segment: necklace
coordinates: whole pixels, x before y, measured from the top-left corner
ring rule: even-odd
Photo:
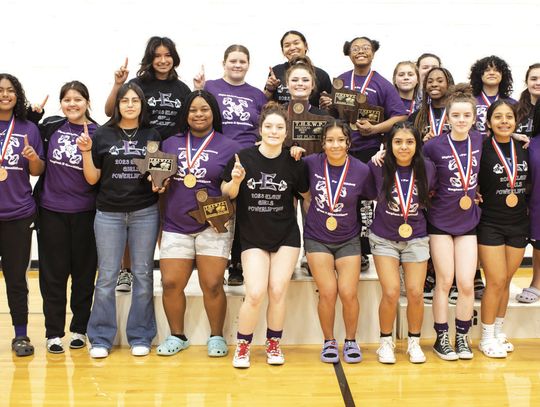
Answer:
[[[121,128],[120,128],[123,133],[128,139],[130,141],[137,134],[139,127],[138,127],[131,133],[133,134],[129,134],[125,129]]]

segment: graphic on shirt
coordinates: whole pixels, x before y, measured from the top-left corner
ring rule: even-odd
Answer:
[[[259,190],[284,191],[287,189],[287,184],[285,180],[282,180],[278,183],[273,180],[277,174],[268,174],[261,171],[261,178],[256,182],[254,178],[250,178],[247,182],[247,187],[252,190],[259,186]]]
[[[449,158],[448,165],[448,169],[455,175],[450,177],[450,182],[451,186],[456,188],[463,189],[463,187],[459,171],[458,166],[453,156]],[[468,190],[477,185],[478,172],[473,170],[471,176]],[[478,165],[477,157],[473,154],[472,161],[472,168],[477,167]]]
[[[78,152],[76,144],[73,144],[71,135],[65,134],[58,137],[58,148],[53,149],[53,158],[56,160],[61,160],[64,155],[68,160],[70,164],[79,164],[82,160],[82,155],[77,153]]]
[[[392,187],[392,201],[387,203],[387,208],[386,213],[393,216],[402,216],[402,212],[400,207],[397,188],[396,188],[395,183]],[[417,203],[411,202],[411,204],[408,213],[409,216],[417,216],[419,207],[418,201]],[[413,192],[412,190],[413,197],[418,195],[418,191],[416,183],[413,187]]]
[[[178,155],[179,166],[178,164],[178,175],[184,177],[188,174],[192,174],[198,179],[204,179],[207,173],[207,169],[200,166],[209,161],[209,156],[208,151],[203,151],[196,160],[190,167],[188,164],[186,156],[186,150],[182,148]]]
[[[325,180],[323,178],[322,180],[318,180],[316,185],[315,190],[319,192],[315,197],[315,201],[318,208],[322,209],[329,208],[330,205],[326,188]],[[339,213],[343,210],[344,204],[340,202],[338,202],[333,209],[333,213]],[[340,198],[345,198],[347,195],[347,189],[344,184],[340,192]]]
[[[14,153],[14,150],[22,146],[22,139],[24,140],[23,136],[12,134],[12,136],[7,147],[7,150],[5,154],[3,164],[7,163],[7,165],[11,166],[15,166],[19,163],[20,155]],[[6,131],[4,131],[0,136],[5,136]]]
[[[222,114],[225,120],[232,120],[235,116],[241,120],[241,121],[245,121],[249,120],[250,116],[250,112],[245,112],[244,109],[248,107],[247,101],[242,99],[238,99],[238,103],[235,103],[232,97],[224,97],[222,104],[228,108],[222,111]]]
[[[505,171],[503,165],[499,163],[496,163],[493,168],[493,172],[498,175],[503,174]],[[517,173],[518,172],[528,172],[528,165],[525,159],[522,163],[518,163]]]
[[[147,102],[149,106],[154,107],[158,105],[162,107],[171,107],[179,109],[182,105],[180,100],[178,99],[171,100],[172,93],[165,93],[159,92],[159,98],[157,99],[153,96],[149,98]]]
[[[112,155],[119,155],[121,152],[125,155],[144,156],[146,151],[146,146],[141,148],[137,148],[138,141],[135,140],[131,141],[126,140],[122,140],[122,144],[120,147],[115,145],[111,146],[108,152]]]

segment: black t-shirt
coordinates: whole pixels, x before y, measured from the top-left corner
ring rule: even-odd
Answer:
[[[146,98],[148,106],[148,112],[150,120],[150,125],[158,130],[163,140],[179,132],[179,114],[187,95],[191,92],[188,86],[180,80],[159,80],[155,79],[146,81],[143,81],[139,78],[135,78],[130,81],[140,86]]]
[[[300,247],[300,234],[294,206],[294,197],[296,193],[306,193],[309,188],[304,161],[295,161],[290,155],[289,149],[284,148],[280,155],[272,159],[267,158],[260,153],[258,147],[254,146],[240,151],[238,155],[247,174],[241,184],[237,198],[237,220],[239,228],[242,250],[249,248],[258,248],[272,252],[277,251],[284,243],[294,247]],[[231,172],[235,162],[233,157],[224,169],[223,178],[226,182],[231,180]]]
[[[289,102],[291,98],[287,87],[285,78],[286,72],[289,67],[289,62],[282,63],[284,64],[277,65],[272,68],[277,79],[279,79],[281,82],[277,89],[273,93],[271,99],[281,104],[284,104]],[[318,107],[321,92],[325,91],[330,94],[332,91],[332,83],[328,74],[323,70],[317,67],[315,67],[316,80],[315,81],[316,88],[309,99],[310,104]]]
[[[107,212],[130,212],[146,208],[157,202],[158,195],[152,192],[151,183],[138,170],[132,159],[137,158],[145,158],[147,140],[161,141],[160,135],[155,128],[139,128],[135,135],[129,139],[118,127],[103,126],[97,129],[93,137],[92,156],[95,167],[101,170],[100,185],[96,203],[97,209]],[[126,132],[133,134],[134,129]]]
[[[479,180],[480,192],[483,198],[483,203],[481,203],[482,213],[480,222],[485,222],[494,223],[500,225],[518,225],[527,224],[527,205],[525,197],[528,173],[528,151],[522,147],[523,143],[514,141],[516,149],[518,167],[517,170],[517,176],[514,191],[518,198],[518,204],[514,207],[510,207],[506,205],[506,198],[511,192],[507,174],[491,142],[491,136],[484,142],[483,146],[479,176]],[[510,143],[499,143],[502,152],[508,162],[511,162]]]

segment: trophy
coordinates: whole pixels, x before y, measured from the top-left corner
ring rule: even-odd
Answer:
[[[203,224],[207,222],[217,229],[218,232],[223,233],[228,231],[224,224],[234,215],[234,208],[230,200],[227,196],[209,197],[206,188],[202,188],[196,192],[196,196],[198,209],[189,212],[189,215],[196,219],[199,223]]]

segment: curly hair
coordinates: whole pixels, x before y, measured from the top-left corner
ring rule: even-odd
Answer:
[[[356,37],[350,41],[346,41],[343,46],[343,52],[345,56],[350,56],[350,53],[352,45],[356,40],[358,40],[362,39],[370,43],[371,47],[372,47],[373,53],[377,52],[380,47],[380,45],[379,41],[371,39],[367,37],[363,36],[364,37]]]
[[[21,84],[18,79],[14,76],[10,74],[6,73],[0,73],[0,80],[5,79],[9,81],[15,90],[16,98],[16,103],[13,109],[13,113],[16,118],[22,120],[26,120],[27,116],[27,112],[28,102],[26,98],[24,90]]]
[[[175,80],[179,78],[175,68],[179,67],[180,59],[175,43],[170,38],[166,37],[153,36],[149,40],[146,47],[145,52],[140,64],[140,68],[137,73],[137,77],[144,81],[144,82],[155,79],[155,72],[153,67],[153,63],[156,51],[159,46],[163,46],[167,48],[173,60],[173,67],[168,74],[167,80]]]
[[[488,68],[493,67],[501,73],[502,77],[498,91],[500,98],[509,98],[513,90],[513,78],[508,64],[502,59],[494,55],[492,55],[478,60],[472,65],[469,77],[472,88],[472,92],[475,97],[481,94],[483,87],[482,76]]]

